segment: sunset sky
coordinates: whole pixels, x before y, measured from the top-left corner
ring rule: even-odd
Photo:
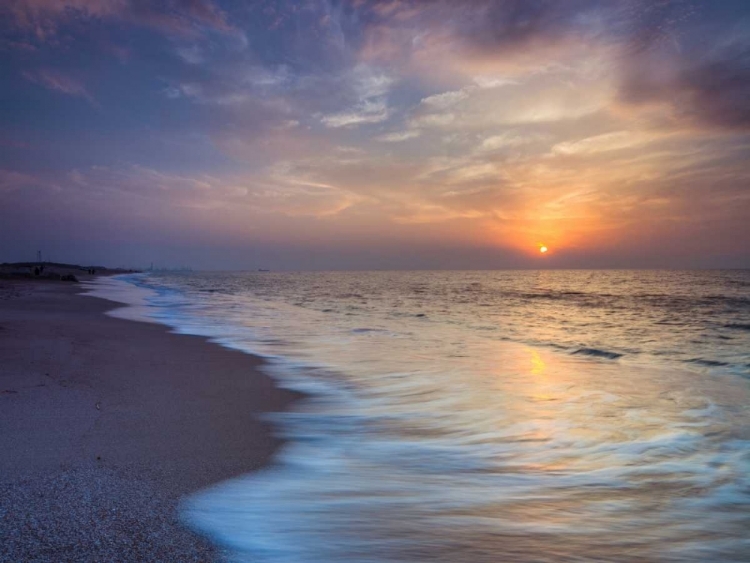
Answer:
[[[0,261],[32,260],[38,250],[53,260],[140,266],[150,264],[218,269],[263,268],[282,269],[636,267],[750,267],[750,2],[672,0],[277,1],[145,0],[5,0],[0,8]]]

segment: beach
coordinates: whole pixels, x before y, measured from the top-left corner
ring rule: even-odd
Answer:
[[[411,563],[589,561],[599,563],[747,561],[750,421],[748,272],[732,271],[458,272],[149,272],[100,277],[79,284],[52,280],[5,280],[0,291],[0,561],[230,561],[238,563],[338,562]]]
[[[259,370],[263,360],[241,352],[225,349],[200,337],[172,334],[162,325],[111,318],[104,313],[118,305],[106,300],[79,295],[81,286],[72,282],[0,281],[0,452],[0,561],[212,561],[218,556],[216,548],[181,524],[178,508],[183,497],[211,484],[266,466],[282,442],[258,415],[287,408],[300,394],[277,388],[271,379]]]

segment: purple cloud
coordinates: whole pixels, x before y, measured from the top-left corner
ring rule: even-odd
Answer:
[[[159,1],[139,0],[10,0],[0,11],[6,13],[9,21],[13,22],[17,28],[33,33],[41,42],[56,35],[61,25],[83,20],[121,20],[135,25],[146,26],[167,34],[188,36],[199,34],[201,29],[207,29],[224,33],[237,33],[236,29],[228,22],[226,13],[210,0],[163,0]]]

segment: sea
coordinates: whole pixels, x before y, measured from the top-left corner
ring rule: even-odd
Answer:
[[[286,442],[272,466],[210,487],[184,499],[183,521],[227,550],[229,561],[275,563],[750,562],[750,271],[530,271],[150,273],[101,278],[88,286],[91,294],[124,303],[111,315],[165,324],[177,333],[203,335],[221,345],[267,358],[266,370],[279,384],[308,394],[289,411],[267,415]]]

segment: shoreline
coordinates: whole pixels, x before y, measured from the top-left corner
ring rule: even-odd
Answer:
[[[263,358],[222,347],[202,337],[170,333],[167,326],[117,318],[104,314],[123,304],[82,294],[79,284],[38,281],[0,282],[0,448],[5,453],[0,460],[0,561],[135,561],[148,560],[211,561],[221,554],[219,549],[181,523],[178,508],[183,497],[212,484],[265,467],[283,442],[259,414],[285,410],[303,394],[280,388],[261,370]]]

